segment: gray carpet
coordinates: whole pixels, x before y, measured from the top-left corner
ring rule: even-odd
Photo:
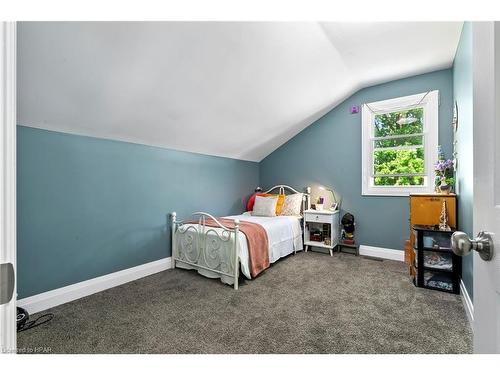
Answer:
[[[56,315],[50,323],[18,334],[18,348],[45,348],[53,353],[470,353],[472,349],[472,334],[459,296],[414,287],[408,278],[404,264],[392,261],[378,261],[346,254],[335,253],[333,258],[323,254],[308,252],[290,256],[278,262],[254,281],[242,281],[239,292],[217,281],[204,278],[192,271],[169,270],[48,310]]]

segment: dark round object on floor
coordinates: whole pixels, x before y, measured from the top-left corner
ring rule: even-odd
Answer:
[[[355,225],[354,218],[353,214],[347,213],[342,217],[341,221],[343,228],[345,232],[350,234],[354,233],[355,229]]]
[[[354,226],[354,216],[351,214],[349,213],[347,213],[342,217],[341,222],[343,226]]]

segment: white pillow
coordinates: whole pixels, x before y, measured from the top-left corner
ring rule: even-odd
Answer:
[[[303,194],[302,193],[298,193],[296,194],[286,195],[285,200],[283,207],[281,211],[281,216],[300,216],[301,214],[301,210],[303,198]]]
[[[256,196],[252,214],[254,216],[261,216],[272,217],[276,216],[276,208],[278,197],[270,197]]]

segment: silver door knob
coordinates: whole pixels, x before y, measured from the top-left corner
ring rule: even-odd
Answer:
[[[492,259],[493,255],[493,240],[489,232],[480,232],[477,237],[473,240],[469,239],[468,235],[463,232],[457,231],[452,234],[451,239],[451,246],[454,253],[459,256],[465,256],[469,254],[472,250],[476,250],[480,256],[483,260],[488,261]]]

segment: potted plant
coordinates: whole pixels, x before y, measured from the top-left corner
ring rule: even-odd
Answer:
[[[434,168],[436,175],[435,184],[436,192],[442,194],[448,194],[453,191],[455,181],[454,176],[454,165],[452,159],[439,159],[435,164]]]

